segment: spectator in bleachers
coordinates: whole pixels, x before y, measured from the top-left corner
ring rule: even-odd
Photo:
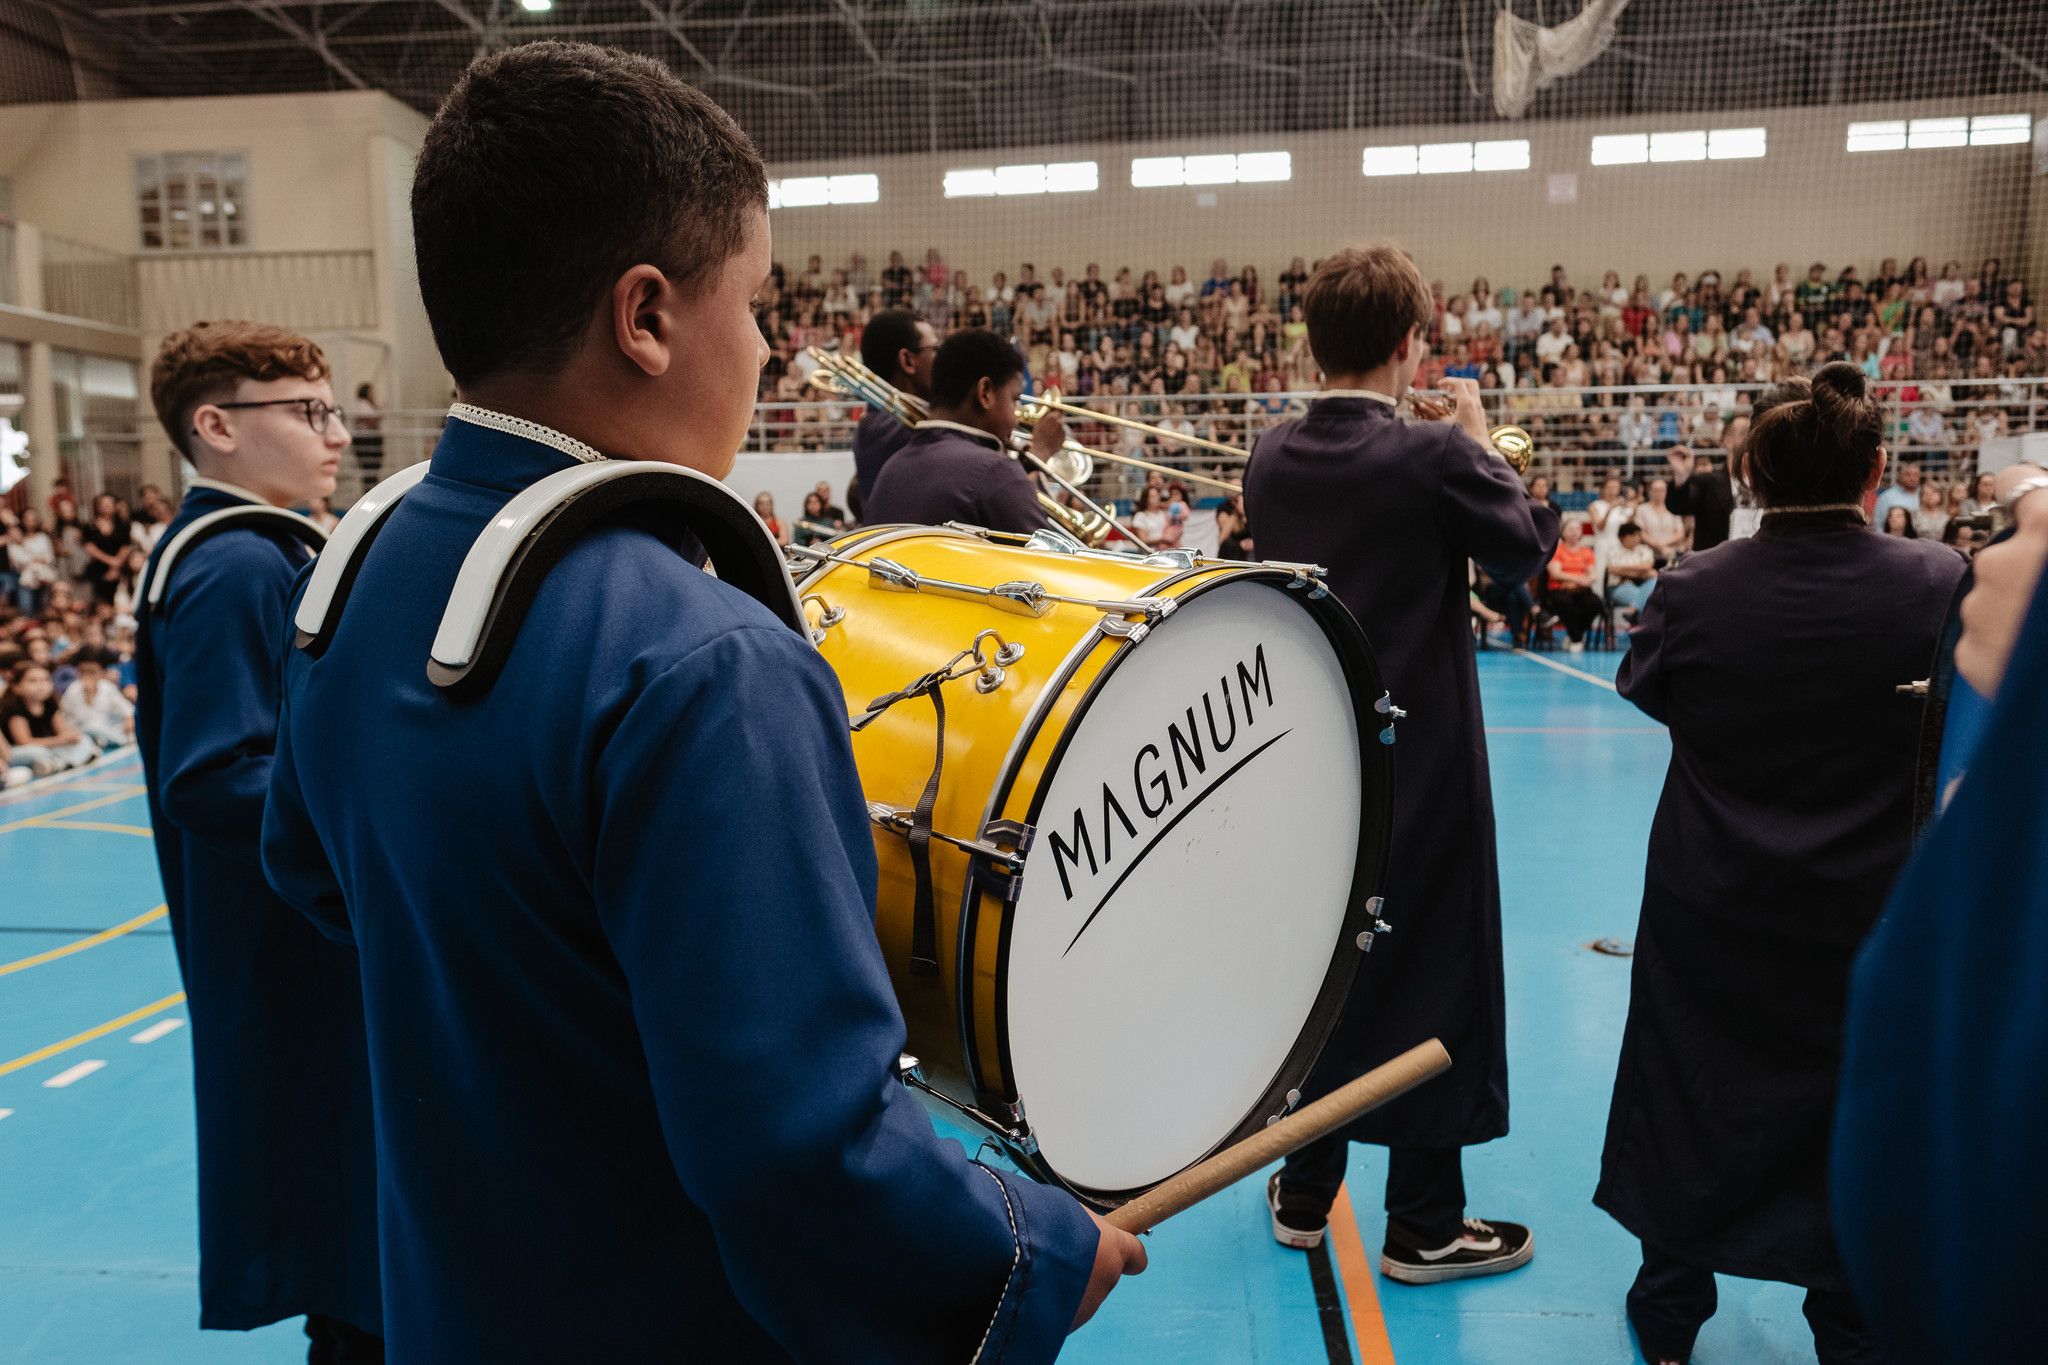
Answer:
[[[1895,504],[1885,511],[1880,527],[1883,535],[1911,539],[1918,539],[1918,533],[1915,527],[1912,510],[1902,504]]]
[[[40,513],[31,506],[20,513],[19,525],[9,531],[7,550],[16,583],[16,604],[21,612],[30,617],[40,614],[50,588],[59,578],[55,543],[43,527]]]
[[[1685,519],[1668,506],[1669,481],[1663,478],[1652,478],[1646,486],[1644,504],[1635,511],[1633,519],[1639,527],[1646,542],[1662,561],[1668,561],[1687,546]]]
[[[103,750],[126,744],[134,738],[134,706],[106,670],[116,662],[111,652],[103,649],[86,648],[78,651],[73,661],[77,677],[63,693],[61,704],[63,714],[80,734]]]
[[[1940,541],[1950,515],[1945,506],[1945,491],[1937,482],[1926,481],[1919,490],[1919,504],[1912,510],[1911,519],[1916,538]]]
[[[37,777],[86,764],[98,756],[99,748],[72,725],[55,696],[51,668],[31,657],[14,665],[6,695],[0,698],[0,724],[11,748],[10,767],[26,767]]]
[[[1565,627],[1567,634],[1566,652],[1583,653],[1586,630],[1603,609],[1598,589],[1595,547],[1583,543],[1584,522],[1577,515],[1561,519],[1559,543],[1549,563],[1547,601],[1550,610]]]
[[[1902,461],[1897,468],[1895,484],[1879,493],[1874,514],[1880,525],[1884,525],[1892,507],[1901,507],[1910,515],[1919,506],[1919,492],[1922,476],[1921,466],[1916,461]]]
[[[1608,606],[1627,621],[1633,622],[1655,586],[1657,576],[1655,551],[1643,541],[1641,528],[1630,520],[1619,527],[1615,547],[1608,551],[1605,568]]]

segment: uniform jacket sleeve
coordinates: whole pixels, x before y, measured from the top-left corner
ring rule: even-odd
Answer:
[[[753,626],[720,635],[654,677],[631,703],[597,760],[593,888],[600,920],[626,978],[667,1143],[685,1192],[709,1215],[732,1286],[751,1314],[800,1361],[1050,1362],[1059,1349],[1091,1270],[1098,1235],[1082,1208],[1063,1192],[996,1175],[935,1134],[923,1110],[890,1074],[906,1038],[874,930],[875,859],[838,684],[823,661],[788,632]]]
[[[260,866],[259,841],[265,795],[270,782],[278,707],[277,642],[282,638],[290,585],[297,568],[274,543],[252,531],[227,531],[196,546],[177,567],[162,607],[160,667],[172,684],[164,688],[158,767],[163,813],[184,832],[249,865]]]
[[[354,947],[353,931],[337,877],[308,812],[297,768],[292,740],[289,694],[282,697],[270,783],[262,815],[261,852],[263,871],[273,890],[329,937]]]
[[[1530,499],[1513,469],[1499,455],[1482,449],[1465,431],[1445,422],[1437,513],[1446,541],[1472,558],[1496,582],[1511,583],[1526,581],[1549,561],[1559,539],[1557,512]]]

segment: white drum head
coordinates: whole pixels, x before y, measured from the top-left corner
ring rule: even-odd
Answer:
[[[1312,616],[1280,586],[1251,582],[1224,585],[1190,599],[1117,665],[1081,718],[1046,789],[1010,939],[1007,1024],[1012,1075],[1046,1163],[1070,1184],[1112,1192],[1156,1183],[1201,1158],[1234,1130],[1272,1084],[1310,1016],[1341,934],[1356,872],[1362,800],[1358,732],[1350,689],[1335,651]]]

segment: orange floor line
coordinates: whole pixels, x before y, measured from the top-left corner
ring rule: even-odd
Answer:
[[[1329,1219],[1329,1238],[1350,1313],[1359,1354],[1359,1365],[1395,1365],[1395,1359],[1376,1290],[1373,1267],[1365,1249],[1346,1187],[1341,1186]]]

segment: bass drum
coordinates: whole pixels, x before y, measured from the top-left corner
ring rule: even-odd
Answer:
[[[1286,1113],[1335,1024],[1375,931],[1390,825],[1392,717],[1371,651],[1353,618],[1303,567],[1096,554],[1054,533],[1025,539],[962,528],[875,528],[838,540],[798,585],[822,655],[839,674],[855,724],[852,745],[875,824],[880,870],[877,928],[919,1064],[905,1076],[943,1116],[992,1134],[1023,1169],[1106,1208],[1131,1197]],[[930,676],[953,663],[943,684],[943,750],[929,811],[930,907],[922,940],[938,965],[913,969],[918,897],[913,837],[941,748]]]

